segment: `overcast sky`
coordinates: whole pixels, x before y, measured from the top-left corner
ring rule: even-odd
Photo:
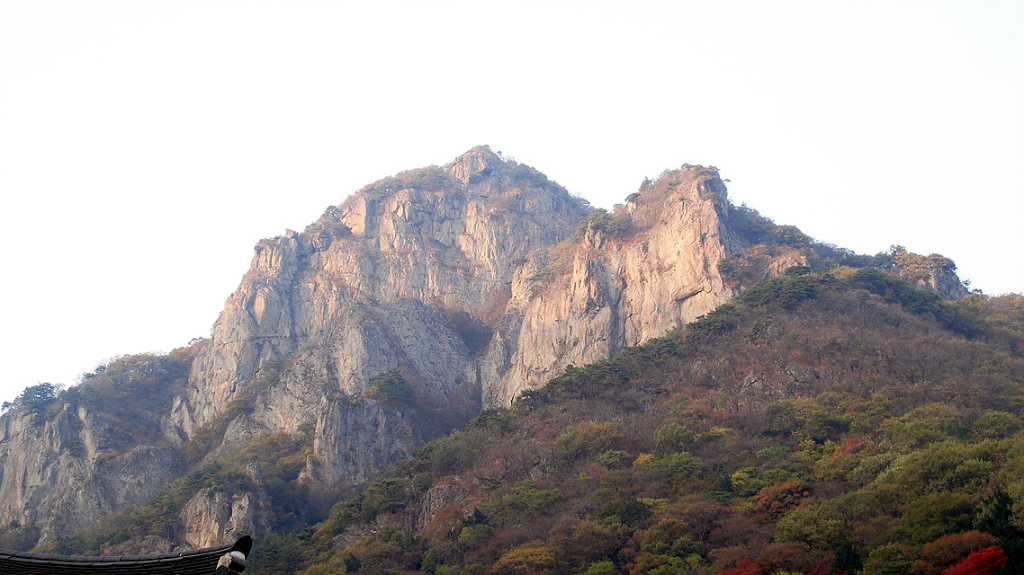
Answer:
[[[114,355],[175,349],[208,331],[247,267],[256,241],[304,226],[366,183],[402,170],[447,162],[476,144],[485,144],[541,171],[597,206],[610,207],[638,188],[643,178],[686,163],[716,165],[729,183],[731,197],[817,238],[864,253],[884,251],[892,244],[953,257],[963,278],[988,293],[1024,292],[1024,2],[1010,1],[612,2],[436,2],[0,0],[0,227],[3,237],[0,398],[8,400],[36,382],[68,383]]]

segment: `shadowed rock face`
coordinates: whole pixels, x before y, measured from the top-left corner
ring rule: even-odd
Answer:
[[[134,450],[103,464],[121,471],[107,473],[94,461],[67,453],[48,427],[14,426],[9,416],[0,446],[0,521],[46,526],[44,539],[82,527],[82,522],[56,523],[55,516],[94,518],[129,504],[139,504],[186,471],[184,461],[174,448],[229,419],[206,459],[227,456],[267,433],[311,434],[311,451],[299,480],[326,494],[362,483],[389,464],[409,456],[426,441],[466,422],[483,407],[506,405],[521,391],[538,387],[568,366],[603,359],[698,317],[735,295],[719,274],[718,261],[745,246],[729,228],[727,193],[715,170],[689,166],[665,174],[612,214],[592,214],[589,206],[535,170],[478,147],[443,166],[405,172],[365,187],[301,232],[261,241],[240,286],[228,299],[209,339],[194,360],[185,390],[174,396],[162,425],[161,446],[138,446],[155,466],[128,464]],[[204,489],[184,507],[179,530],[189,545],[203,546],[260,526],[267,514],[265,493]],[[768,275],[804,261],[791,253],[766,268]],[[50,459],[28,462],[29,453],[54,453]],[[118,481],[145,486],[134,490],[115,485]],[[391,373],[390,388],[374,378]]]

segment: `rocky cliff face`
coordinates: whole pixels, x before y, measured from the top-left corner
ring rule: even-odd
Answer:
[[[37,535],[43,542],[92,526],[98,518],[129,505],[142,505],[166,485],[180,477],[186,467],[177,449],[139,444],[122,453],[104,445],[109,434],[104,428],[106,422],[90,413],[86,408],[65,405],[43,421],[34,413],[9,413],[0,419],[0,516],[5,526],[39,529]]]
[[[645,187],[613,214],[597,214],[586,222],[576,241],[539,254],[520,270],[513,283],[513,295],[483,364],[485,376],[484,402],[488,405],[507,405],[521,390],[537,388],[570,365],[580,365],[610,357],[624,347],[638,344],[693,320],[731,298],[735,291],[724,282],[717,265],[725,257],[743,247],[743,242],[729,229],[727,191],[713,168],[688,167],[666,174],[657,182]],[[778,258],[784,267],[806,263],[797,253]]]
[[[328,212],[304,232],[260,242],[251,268],[214,326],[210,349],[197,358],[186,393],[176,400],[171,420],[184,440],[219,417],[225,406],[262,376],[275,381],[254,395],[250,411],[231,422],[218,455],[262,432],[295,432],[303,422],[315,426],[313,453],[304,477],[329,489],[358,484],[389,463],[411,454],[422,441],[468,419],[480,409],[482,388],[478,357],[493,323],[509,301],[514,274],[532,252],[569,239],[588,207],[530,167],[505,161],[485,148],[473,149],[447,166],[407,172],[375,183]],[[374,375],[396,370],[408,384],[415,401],[372,398],[365,394]]]
[[[893,246],[888,254],[895,272],[902,277],[914,283],[918,289],[929,290],[946,300],[956,300],[968,294],[968,290],[956,274],[956,264],[950,259],[935,253],[926,256],[909,252],[902,246]]]
[[[38,424],[31,414],[8,413],[0,428],[0,524],[40,525],[42,541],[79,528],[116,509],[143,503],[194,465],[261,451],[250,446],[271,437],[306,437],[299,468],[286,480],[322,495],[359,485],[391,463],[412,455],[421,444],[467,421],[483,407],[507,405],[521,391],[538,387],[567,367],[602,359],[696,318],[733,297],[740,284],[723,279],[718,263],[750,244],[732,223],[726,190],[714,169],[687,165],[645,185],[613,213],[594,210],[530,167],[506,160],[484,147],[471,150],[448,165],[401,173],[364,188],[302,231],[259,242],[250,268],[214,326],[211,339],[199,347],[186,381],[172,389],[150,438],[127,449],[105,451],[93,443],[89,412],[61,412]],[[151,551],[178,544],[205,546],[243,532],[258,532],[271,524],[275,502],[252,468],[245,488],[208,486],[193,494],[181,510],[175,542],[155,537]],[[771,275],[807,261],[797,249],[775,249],[761,253],[755,276]],[[437,509],[454,505],[439,495]]]
[[[248,534],[258,538],[266,535],[272,514],[258,464],[253,463],[246,467],[245,473],[252,488],[246,489],[230,486],[203,487],[189,499],[179,514],[178,537],[183,546],[194,548],[210,547]]]
[[[4,529],[0,530],[0,547],[27,547],[37,543],[45,544],[90,528],[96,534],[98,520],[119,510],[142,507],[187,473],[189,465],[168,420],[170,404],[187,377],[193,356],[202,345],[161,356],[144,355],[122,357],[90,374],[85,384],[67,391],[59,398],[40,396],[33,403],[16,408],[0,417],[0,515]],[[119,542],[108,550],[112,554],[165,553],[177,548],[200,547],[244,533],[263,534],[271,514],[257,464],[245,467],[245,481],[231,484],[202,485],[187,491],[183,507],[165,518],[162,532]],[[119,523],[109,523],[108,528],[123,527],[128,517],[122,516]]]

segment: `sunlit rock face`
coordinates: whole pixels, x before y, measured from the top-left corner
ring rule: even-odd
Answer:
[[[231,422],[218,455],[267,430],[297,432],[303,423],[314,429],[313,452],[304,478],[334,488],[359,483],[388,463],[411,454],[423,441],[469,419],[481,408],[484,385],[480,365],[493,328],[507,307],[516,274],[534,252],[570,240],[590,207],[530,167],[508,161],[484,147],[474,148],[448,165],[406,172],[368,186],[340,205],[331,208],[303,232],[259,242],[251,268],[214,326],[209,349],[196,359],[187,392],[177,400],[171,420],[184,438],[215,421],[242,390],[258,388],[251,410]],[[402,374],[413,395],[401,402],[365,394],[374,376],[392,370]]]
[[[521,390],[537,388],[570,365],[580,365],[610,357],[624,347],[636,345],[686,323],[729,300],[735,293],[720,276],[719,261],[742,247],[742,241],[729,230],[727,192],[716,171],[697,166],[664,173],[660,179],[630,197],[626,204],[603,220],[594,218],[578,232],[576,241],[535,253],[514,278],[512,296],[483,362],[485,404],[506,406]],[[767,271],[774,274],[806,260],[789,252]]]

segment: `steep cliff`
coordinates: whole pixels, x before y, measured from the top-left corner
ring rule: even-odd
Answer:
[[[203,487],[186,501],[179,515],[178,530],[178,540],[185,546],[196,548],[208,547],[246,535],[262,537],[267,534],[272,512],[266,491],[263,487],[259,464],[251,463],[245,468],[248,489],[235,486],[217,486]]]
[[[87,386],[74,388],[61,399],[54,398],[10,411],[0,418],[0,519],[14,537],[32,543],[37,538],[44,542],[94,525],[98,518],[122,508],[146,503],[166,485],[179,478],[186,470],[185,461],[177,448],[161,440],[161,416],[165,416],[176,382],[186,375],[190,358],[186,351],[165,357],[131,356],[113,362]]]
[[[589,207],[533,169],[502,158],[485,148],[475,148],[446,166],[410,171],[376,182],[327,212],[303,232],[260,242],[252,266],[215,325],[209,348],[197,358],[186,393],[176,400],[171,420],[185,440],[220,417],[224,408],[262,374],[274,382],[251,394],[252,407],[232,422],[217,453],[244,443],[256,433],[271,431],[295,432],[300,424],[311,422],[317,431],[306,478],[329,488],[358,484],[390,462],[409,455],[427,437],[435,436],[468,419],[480,409],[482,386],[477,357],[510,296],[514,275],[530,253],[569,239]],[[366,395],[372,377],[392,370],[399,372],[413,395],[404,402]]]
[[[685,166],[645,185],[614,213],[595,212],[582,224],[575,241],[538,254],[520,270],[513,283],[513,296],[484,362],[485,382],[484,400],[487,405],[507,405],[521,390],[537,388],[570,365],[580,365],[610,357],[624,347],[636,345],[692,320],[732,298],[736,290],[725,283],[718,267],[723,258],[747,245],[729,226],[729,206],[726,189],[713,167]],[[767,273],[776,274],[790,266],[805,264],[807,258],[793,250],[779,251]]]

